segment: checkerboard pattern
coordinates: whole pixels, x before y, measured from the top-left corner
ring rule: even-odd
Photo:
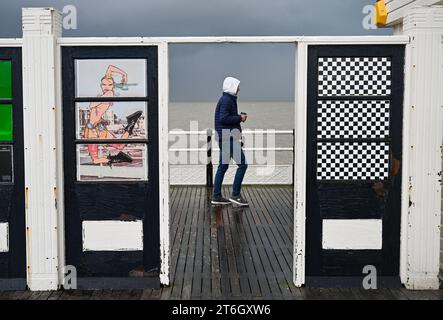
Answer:
[[[384,138],[389,136],[389,113],[390,101],[340,101],[324,100],[318,102],[317,119],[317,138]]]
[[[388,143],[364,142],[319,142],[317,145],[317,180],[383,180],[388,177],[389,161],[389,147]]]
[[[391,61],[389,57],[320,57],[318,61],[318,96],[381,96],[390,95],[391,91]]]

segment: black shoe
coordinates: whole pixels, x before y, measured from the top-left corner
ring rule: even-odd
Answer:
[[[122,163],[127,162],[131,163],[133,160],[129,155],[125,153],[120,151],[117,155],[110,155],[108,156],[109,162],[109,164],[116,163]]]
[[[211,200],[211,204],[214,205],[225,205],[230,204],[230,201],[229,200],[222,197],[216,197],[218,198],[214,198]]]
[[[132,114],[126,117],[127,121],[127,126],[123,129],[126,131],[131,135],[133,134],[133,130],[138,120],[142,114],[142,111],[137,111]]]
[[[231,202],[236,204],[240,206],[249,206],[249,203],[240,195],[238,196],[231,196],[229,200]]]

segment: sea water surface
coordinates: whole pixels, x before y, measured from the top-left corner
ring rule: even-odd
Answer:
[[[238,108],[239,112],[245,112],[249,115],[246,122],[242,124],[242,130],[265,130],[269,129],[280,130],[294,130],[294,101],[282,102],[260,102],[242,101],[239,97],[238,104]],[[169,102],[169,130],[204,130],[214,127],[214,113],[217,101],[211,102]],[[292,164],[293,158],[293,153],[286,151],[280,151],[275,153],[276,164]],[[293,147],[293,135],[287,135],[281,136],[277,135],[275,138],[275,147]],[[257,140],[253,143],[255,147],[266,147],[268,137],[264,136],[264,146],[257,145]],[[254,164],[254,159],[247,159],[250,164]],[[245,147],[252,147],[250,144]]]

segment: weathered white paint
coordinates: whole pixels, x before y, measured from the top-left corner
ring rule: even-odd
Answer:
[[[0,223],[0,252],[8,252],[9,250],[9,227],[8,223]]]
[[[66,261],[65,263],[65,224],[64,201],[64,172],[63,149],[63,131],[62,84],[61,50],[61,46],[56,45],[55,54],[55,66],[56,88],[55,100],[56,102],[55,114],[56,120],[56,157],[58,160],[56,165],[57,175],[56,203],[57,203],[57,218],[58,254],[58,274],[59,282],[58,281],[59,288],[64,282]]]
[[[22,39],[10,38],[12,39],[0,39],[0,47],[21,47],[22,45]]]
[[[443,4],[443,0],[387,0],[386,5],[388,12],[388,16],[387,25],[393,25],[401,23],[406,14],[407,14],[408,10],[415,6],[427,6],[439,4]]]
[[[403,44],[407,40],[405,36],[285,36],[281,37],[269,36],[249,36],[245,37],[233,36],[224,37],[216,36],[210,37],[120,37],[82,37],[68,38],[70,37],[59,38],[57,43],[62,46],[107,46],[111,45],[115,46],[148,45],[173,44],[201,44],[205,43],[209,44],[224,43],[291,43],[293,44],[303,42],[314,44]]]
[[[364,249],[382,249],[382,219],[324,219],[322,222],[323,233],[322,234],[322,249],[353,249],[357,250]]]
[[[401,263],[402,261],[401,277],[407,288],[414,289],[437,289],[439,285],[438,280],[439,262],[441,199],[441,159],[443,107],[443,7],[419,7],[411,9],[407,12],[403,22],[403,32],[411,38],[411,44],[407,47],[406,58],[406,80],[404,114],[408,123],[404,125],[404,161],[402,177],[404,183],[402,205],[403,213]]]
[[[170,281],[169,275],[170,271],[170,225],[169,202],[169,169],[168,146],[168,138],[169,134],[168,123],[169,89],[169,60],[168,47],[167,43],[163,42],[158,46],[158,67],[159,73],[158,77],[159,95],[158,93],[159,101],[158,110],[159,132],[159,190],[160,212],[160,282],[164,285],[169,285]]]
[[[294,285],[301,287],[305,282],[305,245],[306,191],[306,155],[307,121],[307,75],[308,45],[302,41],[297,47],[295,76],[296,74],[295,89],[296,94],[295,113],[295,148],[296,152],[295,161],[294,202],[294,228],[293,273]]]
[[[53,290],[58,288],[58,252],[57,179],[57,163],[63,159],[57,159],[56,124],[57,91],[56,76],[57,58],[56,39],[61,36],[61,16],[59,12],[49,8],[24,8],[22,12],[23,22],[23,87],[25,182],[26,222],[27,254],[27,277],[28,285],[31,290]]]
[[[83,221],[82,226],[83,251],[136,251],[143,250],[143,223],[141,220],[133,221],[105,221]]]

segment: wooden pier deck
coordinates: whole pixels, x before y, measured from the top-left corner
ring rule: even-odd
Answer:
[[[150,299],[248,299],[256,300],[265,299],[282,299],[286,300],[301,299],[350,299],[354,300],[369,299],[423,299],[432,300],[443,299],[443,291],[411,291],[404,289],[386,289],[374,290],[352,289],[326,289],[296,288],[292,283],[293,204],[293,190],[291,186],[245,186],[242,193],[250,202],[250,208],[240,208],[232,206],[214,207],[210,205],[211,191],[204,187],[195,186],[171,187],[171,286],[158,289],[132,290],[99,290],[89,291],[81,290],[42,292],[18,291],[0,293],[0,299],[70,300],[75,299],[127,299],[131,300]],[[225,186],[224,194],[229,196],[229,189]]]

